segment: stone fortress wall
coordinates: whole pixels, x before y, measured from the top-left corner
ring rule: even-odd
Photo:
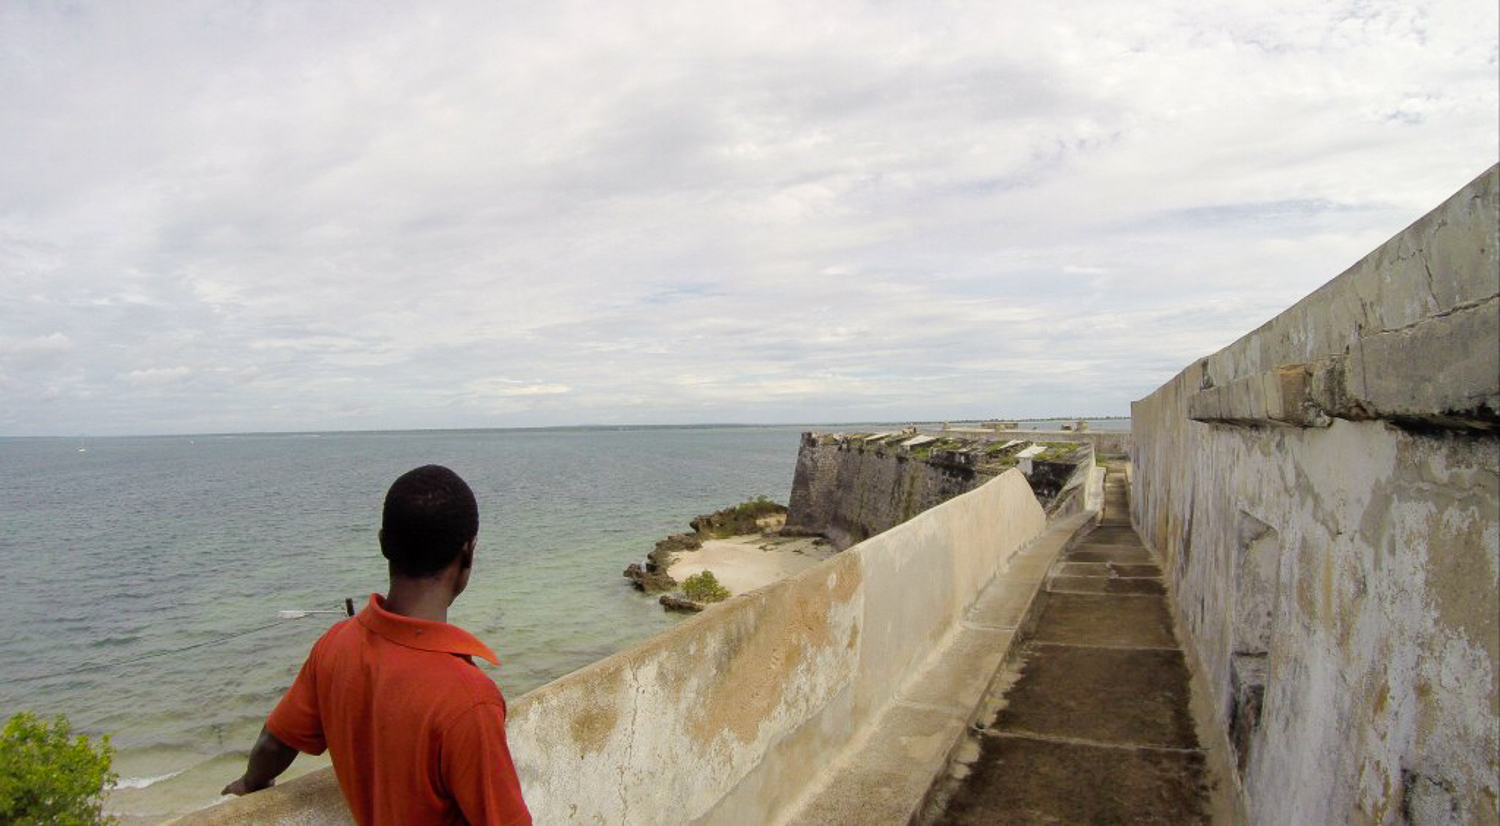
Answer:
[[[1252,823],[1419,822],[1497,822],[1500,641],[1500,436],[1500,261],[1497,257],[1497,168],[1490,169],[1426,216],[1270,322],[1189,368],[1133,407],[1133,519],[1162,561],[1178,620],[1207,680],[1217,726],[1238,764],[1235,780]]]
[[[855,449],[824,434],[804,433],[799,449],[788,506],[786,530],[824,536],[838,549],[845,549],[987,481],[990,477],[967,468],[938,465],[909,457],[897,448]]]
[[[824,536],[840,550],[878,534],[953,497],[985,484],[1004,466],[985,463],[984,447],[1011,441],[1034,441],[1016,433],[1053,435],[1051,431],[967,431],[954,440],[955,430],[923,433],[918,427],[879,442],[879,435],[807,432],[802,435],[788,506],[786,533]],[[1092,442],[1085,439],[1053,439],[1080,444],[1074,454],[1049,461],[1024,462],[1019,466],[1051,518],[1084,510],[1083,493],[1096,461]],[[933,451],[929,457],[899,447],[899,441],[917,434],[945,440],[951,449]]]

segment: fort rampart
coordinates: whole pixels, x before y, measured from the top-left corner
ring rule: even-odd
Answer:
[[[1178,620],[1205,674],[1219,731],[1238,763],[1236,780],[1249,818],[1256,823],[1418,822],[1496,822],[1500,644],[1497,578],[1500,574],[1500,419],[1500,262],[1497,258],[1497,169],[1492,168],[1427,215],[1269,323],[1190,367],[1133,407],[1133,516],[1141,535],[1162,559]]]

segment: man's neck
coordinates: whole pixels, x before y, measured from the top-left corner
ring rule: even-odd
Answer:
[[[390,583],[390,589],[385,602],[385,609],[393,613],[415,619],[446,622],[447,610],[451,601],[450,592],[439,579],[412,579],[393,577]]]

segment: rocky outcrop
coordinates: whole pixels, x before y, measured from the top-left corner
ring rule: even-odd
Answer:
[[[759,533],[768,521],[784,516],[788,508],[762,497],[735,506],[697,517],[690,522],[690,526],[698,537],[724,537]]]
[[[662,606],[668,610],[694,613],[703,611],[705,606],[695,601],[682,597],[670,594],[665,594],[660,597],[659,601]]]
[[[677,552],[698,550],[705,539],[758,533],[773,523],[780,523],[782,516],[788,511],[786,507],[761,497],[735,506],[696,517],[690,521],[691,533],[675,534],[657,542],[644,564],[632,562],[621,574],[638,589],[648,594],[674,590],[679,584],[667,573]]]
[[[667,573],[677,551],[695,550],[700,547],[702,540],[695,534],[674,534],[658,542],[648,556],[644,566],[640,563],[632,563],[623,571],[623,576],[631,581],[636,588],[646,593],[652,593],[671,590],[677,587],[677,582]]]

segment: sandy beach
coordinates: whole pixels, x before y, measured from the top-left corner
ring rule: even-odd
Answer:
[[[704,570],[711,570],[718,581],[733,595],[743,594],[804,570],[836,553],[831,545],[813,538],[799,537],[795,538],[747,535],[705,541],[699,550],[678,553],[674,562],[668,569],[668,574],[679,582]]]

